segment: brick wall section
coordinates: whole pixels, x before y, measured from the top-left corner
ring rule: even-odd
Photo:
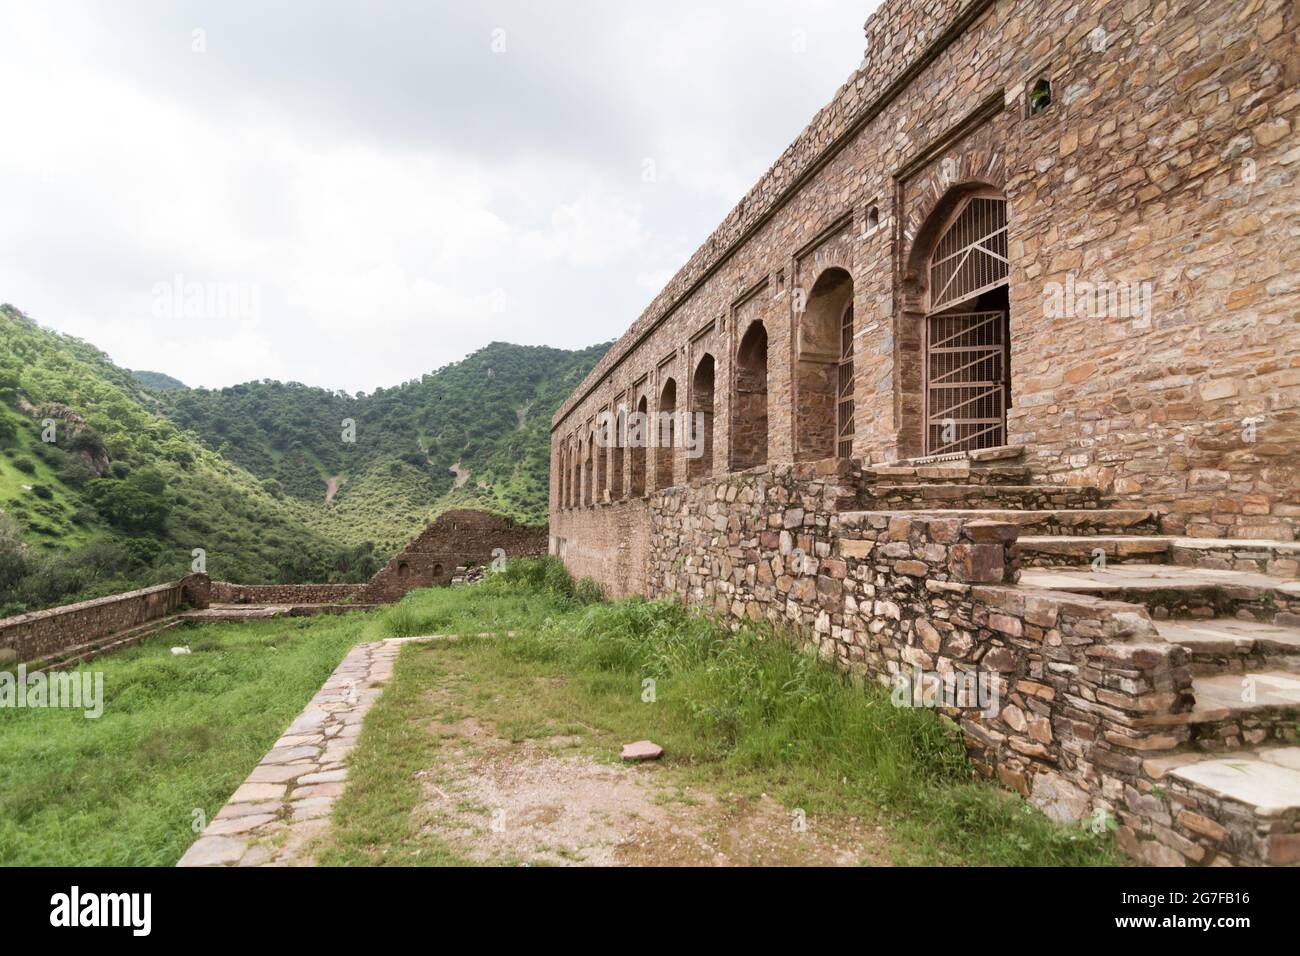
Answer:
[[[396,600],[413,588],[449,583],[457,565],[488,565],[499,548],[507,559],[539,556],[547,553],[547,527],[526,526],[506,517],[482,511],[459,509],[443,513],[371,579],[365,590],[365,600],[370,603],[384,603]]]
[[[239,604],[311,604],[334,603],[376,604],[396,601],[410,590],[439,584],[448,585],[457,566],[489,564],[498,548],[508,559],[544,555],[547,550],[547,528],[522,525],[507,517],[476,510],[458,509],[441,514],[366,583],[251,585],[217,582],[213,584],[212,602]]]
[[[192,575],[178,581],[56,608],[29,613],[0,620],[0,665],[39,659],[69,647],[112,635],[166,616],[184,607],[205,607],[207,602],[207,577],[202,575]]]
[[[824,441],[830,414],[817,383],[818,310],[793,307],[830,268],[850,274],[855,320],[853,458],[878,462],[922,453],[921,337],[926,245],[952,199],[979,185],[1003,193],[1008,210],[1010,377],[1009,443],[1025,445],[1035,478],[1098,487],[1165,513],[1165,532],[1209,537],[1296,538],[1300,476],[1294,457],[1300,431],[1299,245],[1286,239],[1300,227],[1295,127],[1300,118],[1295,36],[1300,8],[1283,0],[1157,2],[1041,0],[894,0],[870,18],[867,59],[553,417],[552,514],[557,508],[560,452],[588,445],[597,413],[645,399],[652,413],[669,378],[677,384],[677,407],[693,407],[692,374],[706,355],[715,359],[714,473],[744,459],[753,436],[732,440],[739,340],[758,321],[768,335],[768,457],[790,463]],[[1049,282],[1150,282],[1150,317],[1049,316],[1044,309]],[[1038,116],[1026,116],[1026,90],[1039,78],[1051,79],[1054,103]],[[650,448],[647,475],[657,476],[656,460],[672,452]],[[1241,423],[1261,419],[1250,442]]]

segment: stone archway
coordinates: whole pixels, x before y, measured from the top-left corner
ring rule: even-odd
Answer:
[[[677,442],[676,427],[677,395],[676,381],[672,378],[667,378],[661,390],[655,422],[651,430],[656,445],[655,464],[655,490],[671,487],[674,483],[675,447]]]
[[[714,423],[715,360],[711,354],[705,353],[698,363],[692,379],[690,399],[691,403],[691,420],[686,426],[692,430],[686,463],[687,478],[707,477],[713,473],[714,443],[713,439]]]
[[[643,497],[646,492],[646,473],[647,447],[650,429],[648,418],[646,397],[642,396],[638,402],[633,420],[630,424],[627,438],[630,448],[630,493],[632,497]]]
[[[732,411],[731,440],[731,470],[744,470],[766,464],[768,456],[768,338],[765,324],[760,320],[755,320],[749,325],[741,339],[736,355],[734,393],[731,405]]]
[[[841,423],[837,421],[837,408],[845,396],[851,409],[852,403],[851,350],[848,363],[849,379],[843,386],[840,381],[845,352],[842,337],[846,313],[851,317],[854,289],[852,277],[844,268],[836,266],[824,270],[813,284],[799,319],[795,376],[795,461],[817,460],[836,456]],[[851,415],[849,423],[849,441],[851,446]]]

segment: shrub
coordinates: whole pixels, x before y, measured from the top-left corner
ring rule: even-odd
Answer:
[[[19,457],[12,460],[13,466],[18,470],[29,475],[34,474],[36,470],[36,465],[31,459],[24,457]]]

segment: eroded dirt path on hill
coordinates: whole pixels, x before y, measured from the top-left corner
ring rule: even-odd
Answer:
[[[672,766],[659,764],[613,765],[596,760],[581,750],[578,737],[564,736],[514,742],[498,735],[493,727],[471,716],[450,724],[435,722],[427,730],[440,738],[438,764],[419,773],[425,797],[414,813],[419,825],[481,864],[608,865],[717,865],[887,865],[890,843],[883,829],[858,820],[802,818],[766,795],[756,799],[682,786]]]

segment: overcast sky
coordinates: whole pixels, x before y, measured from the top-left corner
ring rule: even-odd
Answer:
[[[442,2],[66,2],[6,0],[0,10],[0,296],[48,327],[86,338],[126,367],[166,372],[192,385],[218,386],[268,377],[354,391],[394,385],[446,364],[493,340],[577,348],[618,336],[860,62],[863,24],[877,0]]]

